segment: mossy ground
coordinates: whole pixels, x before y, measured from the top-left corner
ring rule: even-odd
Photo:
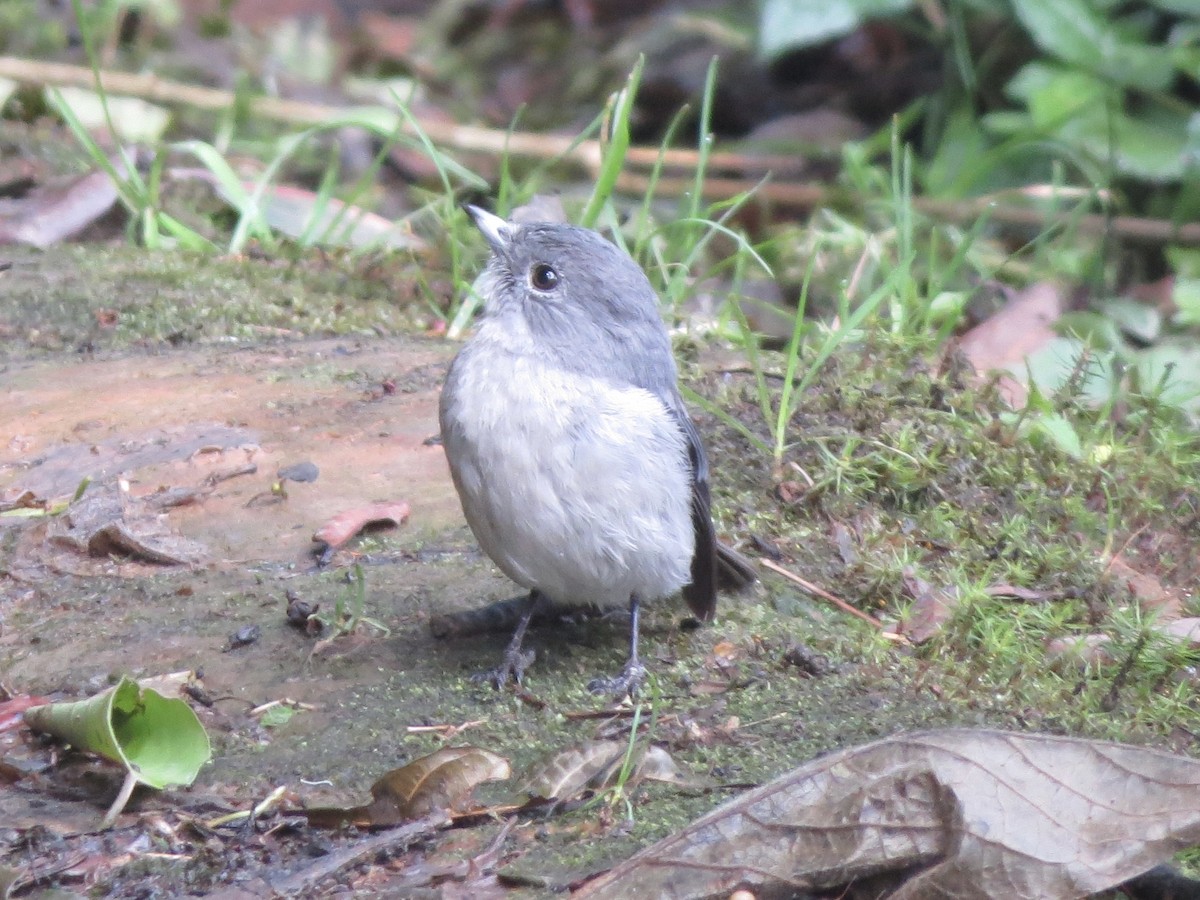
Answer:
[[[1197,441],[1170,413],[1140,401],[1104,419],[1064,397],[1062,407],[1086,440],[1082,459],[1030,438],[990,391],[926,346],[879,336],[845,347],[821,370],[789,426],[781,487],[772,460],[736,430],[699,410],[696,417],[710,448],[719,532],[751,554],[772,546],[786,566],[870,614],[895,622],[907,605],[905,570],[960,598],[951,619],[925,644],[905,647],[768,573],[752,595],[725,599],[714,626],[680,629],[681,606],[660,605],[644,621],[643,655],[652,670],[657,732],[683,767],[720,785],[762,782],[826,751],[901,731],[954,724],[1033,729],[1151,743],[1194,754],[1199,723],[1190,671],[1194,651],[1165,641],[1106,569],[1115,552],[1192,603],[1198,580],[1195,537],[1200,505]],[[387,636],[366,627],[311,658],[312,642],[283,623],[284,592],[291,588],[328,611],[349,595],[343,571],[316,573],[294,565],[246,560],[201,571],[115,579],[48,574],[34,584],[0,577],[0,664],[10,690],[86,692],[121,670],[141,674],[200,666],[219,702],[203,716],[214,736],[215,760],[191,792],[144,800],[151,805],[251,804],[282,783],[305,803],[358,803],[379,774],[441,746],[441,739],[408,726],[480,722],[453,738],[508,756],[516,771],[624,722],[573,717],[603,705],[583,688],[590,677],[618,669],[624,650],[624,622],[579,622],[530,634],[539,655],[526,684],[542,706],[472,683],[469,674],[495,664],[507,635],[434,641],[426,627],[430,616],[506,597],[512,588],[479,553],[462,521],[436,528],[414,516],[413,526],[360,543],[369,616],[391,629]],[[76,247],[39,255],[17,253],[0,311],[10,336],[4,366],[77,360],[77,350],[130,361],[204,350],[206,367],[244,365],[226,339],[244,348],[267,339],[303,350],[312,334],[353,334],[367,344],[396,348],[395,383],[403,391],[434,393],[428,361],[409,367],[403,338],[379,336],[423,326],[433,313],[419,289],[397,290],[407,264],[383,260],[376,271],[319,256],[292,263]],[[558,884],[627,856],[733,794],[649,786],[633,790],[631,824],[619,803],[521,825],[510,839],[510,868]],[[146,874],[125,871],[105,887],[115,896],[133,896],[148,877],[166,892],[192,892],[305,866],[305,849],[282,842],[269,854],[200,852]],[[752,374],[706,366],[704,354],[684,368],[687,383],[766,440]],[[359,394],[372,378],[350,354],[279,374],[279,382]],[[1055,668],[1046,661],[1048,641],[1096,632],[1110,634],[1113,661]],[[264,729],[245,710],[282,696],[312,704],[279,728]],[[446,854],[481,852],[495,831],[490,826],[443,842]],[[225,652],[228,632],[253,621],[264,628],[258,645]],[[826,659],[816,676],[785,662],[797,644]],[[1024,604],[988,593],[995,584],[1040,591],[1044,601]],[[514,786],[492,784],[480,796],[502,800]],[[9,538],[0,569],[9,573],[17,542]],[[314,445],[355,435],[312,432]],[[303,435],[305,409],[290,411]],[[99,314],[117,309],[115,326]]]

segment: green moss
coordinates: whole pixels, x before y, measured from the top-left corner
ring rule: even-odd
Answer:
[[[371,263],[370,273],[362,273],[363,259],[315,252],[296,263],[248,258],[217,258],[174,251],[154,252],[123,246],[63,246],[45,254],[16,250],[11,253],[14,268],[6,274],[5,290],[0,296],[0,320],[29,347],[53,350],[68,348],[93,349],[136,345],[149,346],[223,340],[258,341],[275,337],[317,334],[371,335],[424,328],[430,307],[408,294],[399,302],[396,281],[410,280],[411,261],[401,256]],[[24,351],[21,340],[4,342],[9,352]]]

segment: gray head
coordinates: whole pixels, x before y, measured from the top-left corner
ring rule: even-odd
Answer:
[[[630,256],[594,231],[563,224],[512,224],[475,206],[465,207],[494,251],[484,279],[485,313],[489,319],[508,320],[512,326],[525,329],[541,354],[551,357],[564,368],[641,386],[659,393],[675,390],[676,371],[667,333],[659,314],[657,297],[644,272]]]

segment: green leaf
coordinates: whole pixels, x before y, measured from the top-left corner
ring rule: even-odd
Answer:
[[[137,782],[160,789],[168,785],[190,785],[212,754],[208,737],[190,706],[180,698],[167,698],[124,677],[116,686],[86,700],[51,704],[30,709],[23,716],[31,728],[51,734],[79,749],[94,753],[123,765]]]
[[[1061,451],[1074,459],[1082,459],[1084,455],[1082,445],[1078,434],[1072,423],[1061,414],[1056,413],[1048,415],[1041,416],[1033,421],[1033,428],[1035,433],[1039,433],[1049,439],[1051,443]]]
[[[1200,325],[1200,278],[1182,278],[1177,276],[1172,291],[1172,298],[1177,310],[1172,320],[1174,324],[1184,326],[1195,326]]]
[[[268,709],[263,713],[260,719],[260,723],[265,727],[269,728],[282,726],[289,722],[291,718],[295,715],[296,710],[292,707],[283,704],[279,704]]]
[[[759,23],[759,57],[765,60],[772,60],[789,51],[812,45],[853,32],[864,20],[905,11],[913,6],[912,0],[764,0]]]
[[[1139,387],[1143,392],[1154,394],[1160,402],[1195,415],[1200,414],[1200,349],[1192,340],[1182,339],[1162,343],[1138,354],[1136,369]]]
[[[1189,130],[1192,116],[1187,111],[1145,99],[1136,116],[1125,113],[1122,94],[1097,76],[1044,63],[1031,63],[1021,69],[1005,88],[1009,96],[1026,104],[1032,121],[1017,118],[989,116],[986,121],[990,128],[1011,133],[1035,129],[1085,154],[1096,162],[1114,165],[1120,173],[1158,182],[1179,180],[1187,170],[1192,142]]]
[[[1159,339],[1162,329],[1162,314],[1152,306],[1128,298],[1113,298],[1100,304],[1102,312],[1112,320],[1120,329],[1125,334],[1144,344],[1152,343]]]
[[[1013,0],[1013,7],[1018,17],[1038,46],[1048,53],[1064,61],[1102,75],[1118,84],[1153,91],[1166,89],[1175,75],[1171,58],[1157,47],[1126,39],[1109,17],[1101,16],[1088,0]]]

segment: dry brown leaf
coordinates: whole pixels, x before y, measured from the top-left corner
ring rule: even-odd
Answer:
[[[616,783],[625,762],[629,744],[628,740],[596,740],[558,752],[535,769],[528,778],[523,789],[530,797],[543,800],[564,801],[575,799],[587,789],[599,789]],[[638,745],[626,784],[631,785],[644,780],[663,782],[684,786],[700,786],[700,782],[683,771],[664,747]]]
[[[1083,635],[1057,638],[1050,641],[1046,647],[1046,660],[1054,669],[1072,668],[1086,670],[1100,665],[1114,663],[1115,659],[1111,649],[1112,639],[1108,634],[1096,634]]]
[[[557,752],[534,769],[526,780],[523,791],[533,798],[562,801],[576,798],[584,789],[594,785],[614,761],[621,761],[628,747],[628,740],[600,740],[589,742]]]
[[[388,525],[397,527],[406,521],[410,513],[409,504],[403,500],[394,502],[381,502],[341,512],[329,519],[313,536],[313,541],[334,549],[340,547],[365,528],[371,526]]]
[[[959,602],[959,595],[956,589],[943,590],[916,576],[911,569],[906,568],[903,574],[904,590],[913,600],[907,615],[897,628],[897,632],[906,636],[914,644],[920,644],[928,640],[939,632],[946,621],[950,619]]]
[[[1140,747],[1070,738],[963,729],[905,735],[829,754],[727,803],[668,838],[640,852],[574,895],[591,900],[634,897],[725,898],[738,889],[771,896],[837,887],[866,876],[894,872],[896,900],[936,897],[963,900],[1005,897],[1079,898],[1120,885],[1200,841],[1200,761]]]
[[[113,179],[104,171],[96,170],[58,186],[44,186],[21,201],[15,201],[15,210],[0,217],[0,244],[21,243],[44,249],[75,235],[106,214],[116,204],[118,193]]]
[[[1108,563],[1107,572],[1120,589],[1124,590],[1138,605],[1145,612],[1157,612],[1157,621],[1162,622],[1179,617],[1182,610],[1182,599],[1178,592],[1164,587],[1160,580],[1153,574],[1140,571],[1132,567],[1123,556],[1117,555]]]
[[[1200,618],[1192,617],[1186,617],[1156,624],[1159,631],[1170,637],[1176,638],[1187,642],[1194,646],[1200,646]]]
[[[994,370],[1007,371],[1022,366],[1025,359],[1057,337],[1053,325],[1065,310],[1066,300],[1060,287],[1046,282],[1039,282],[1031,285],[1011,300],[997,313],[965,333],[958,341],[958,348],[980,374]],[[1015,409],[1024,406],[1027,392],[1025,386],[1012,377],[1005,377],[1000,384],[1000,392]]]
[[[385,774],[372,785],[373,802],[365,806],[346,808],[313,808],[304,812],[310,824],[322,827],[336,827],[346,823],[367,827],[385,827],[418,819],[436,812],[451,812],[461,809],[475,788],[482,782],[504,780],[511,776],[511,767],[506,759],[481,748],[466,746],[441,749]]]
[[[1042,603],[1053,599],[1053,595],[1046,591],[1031,589],[1005,583],[991,585],[985,589],[985,593],[991,597],[1002,599],[1013,599],[1027,603]]]

